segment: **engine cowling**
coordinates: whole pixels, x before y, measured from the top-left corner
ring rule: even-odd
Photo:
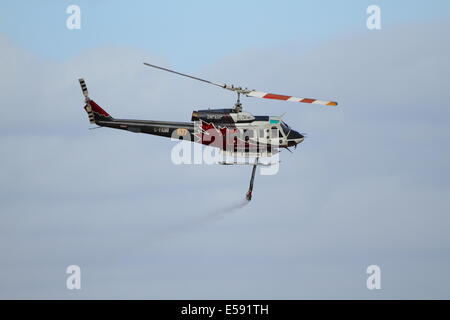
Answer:
[[[233,109],[209,109],[203,110],[193,111],[191,121],[200,121],[200,120],[211,123],[211,122],[224,123],[228,123],[247,122],[252,121],[256,118],[249,113],[245,112],[237,112]]]

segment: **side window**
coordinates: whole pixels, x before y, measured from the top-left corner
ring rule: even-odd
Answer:
[[[244,129],[244,136],[246,137],[253,138],[254,136],[254,130],[252,129]]]
[[[279,134],[278,131],[279,131],[277,127],[273,126],[271,129],[271,138],[278,138]]]
[[[265,138],[265,129],[259,129],[259,137],[261,138]]]

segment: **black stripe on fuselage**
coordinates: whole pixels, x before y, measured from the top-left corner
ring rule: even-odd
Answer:
[[[97,121],[96,123],[100,126],[130,131],[136,133],[143,133],[166,137],[170,138],[175,130],[182,129],[186,129],[189,134],[192,135],[194,131],[194,124],[190,122],[179,122],[163,121],[141,120],[116,119],[109,121]],[[183,132],[182,130],[177,132],[177,134]]]

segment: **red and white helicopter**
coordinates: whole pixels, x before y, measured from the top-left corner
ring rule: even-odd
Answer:
[[[304,140],[304,136],[291,128],[278,116],[255,116],[242,110],[242,105],[240,101],[241,95],[243,96],[322,105],[327,106],[337,106],[337,102],[324,100],[294,97],[257,91],[231,85],[217,83],[147,63],[143,63],[147,66],[166,71],[213,85],[237,93],[237,100],[233,108],[225,109],[210,109],[193,111],[190,122],[181,122],[125,119],[114,118],[89,97],[87,87],[83,78],[79,80],[86,103],[84,107],[91,123],[95,123],[100,127],[106,127],[130,131],[136,133],[145,133],[170,138],[187,140],[209,146],[219,148],[226,155],[233,157],[234,161],[230,162],[225,160],[217,163],[225,165],[249,164],[253,166],[249,189],[246,195],[246,200],[251,201],[256,167],[260,165],[268,165],[259,162],[259,158],[269,158],[279,152],[280,148],[295,147]],[[247,162],[237,162],[236,158],[245,158]],[[248,162],[249,158],[254,158],[254,162]]]

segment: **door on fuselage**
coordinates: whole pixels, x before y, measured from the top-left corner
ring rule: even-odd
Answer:
[[[284,133],[280,125],[278,124],[271,124],[266,130],[266,135],[268,138],[268,143],[273,146],[280,146],[282,145],[285,138]]]

